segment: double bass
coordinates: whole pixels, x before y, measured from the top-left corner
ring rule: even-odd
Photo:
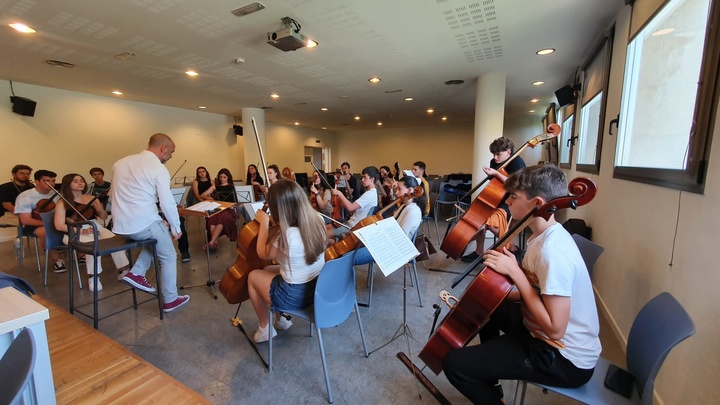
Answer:
[[[505,193],[503,182],[493,177],[489,176],[459,199],[461,201],[466,197],[473,194],[480,187],[489,181],[487,185],[473,201],[441,243],[440,249],[450,257],[456,260],[460,257],[463,251],[468,244],[477,234],[503,200]],[[561,127],[556,124],[550,124],[547,129],[548,133],[541,134],[529,140],[506,160],[497,170],[502,174],[507,176],[507,172],[503,169],[522,152],[528,147],[533,148],[538,145],[557,137],[561,131]]]
[[[240,304],[249,298],[248,285],[248,275],[252,270],[262,268],[266,266],[266,261],[258,256],[257,251],[257,238],[259,233],[260,225],[255,219],[251,219],[240,231],[238,235],[236,252],[238,253],[236,261],[227,269],[220,282],[219,290],[230,304]],[[254,117],[252,123],[259,150],[263,168],[267,179],[266,166]]]
[[[451,309],[420,352],[419,357],[437,375],[442,369],[442,365],[447,353],[451,350],[463,347],[473,338],[489,319],[490,316],[512,290],[513,284],[509,278],[496,272],[490,268],[484,267],[453,306],[449,301],[455,298],[444,292],[440,294]],[[571,195],[554,199],[540,207],[536,207],[514,227],[499,239],[491,248],[499,251],[536,217],[547,219],[558,210],[577,207],[589,203],[597,194],[597,186],[592,180],[585,178],[576,178],[569,183],[568,188]],[[453,288],[476,267],[483,262],[482,256],[473,262],[452,284]]]

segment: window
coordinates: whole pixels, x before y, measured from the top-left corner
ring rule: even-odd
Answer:
[[[574,116],[570,115],[562,124],[562,130],[560,140],[560,167],[565,168],[570,168],[571,157],[572,149],[572,145],[574,142],[572,135],[573,130]]]
[[[582,100],[579,115],[577,116],[579,127],[577,143],[578,149],[576,170],[598,174],[600,165],[600,153],[602,145],[602,137],[605,112],[605,96],[608,87],[611,55],[611,45],[614,27],[604,34],[585,63],[582,67]]]
[[[700,193],[703,191],[712,122],[717,108],[718,35],[717,28],[707,29],[719,21],[717,8],[711,9],[712,0],[670,0],[638,33],[628,44],[614,172],[614,177]]]

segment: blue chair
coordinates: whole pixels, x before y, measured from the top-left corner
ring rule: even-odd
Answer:
[[[593,404],[638,404],[653,405],[654,381],[664,360],[672,348],[695,333],[695,326],[689,315],[675,298],[669,292],[663,292],[645,304],[636,317],[629,333],[626,357],[627,371],[635,378],[631,397],[627,398],[607,388],[604,384],[605,378],[611,363],[605,359],[600,358],[590,381],[579,388],[562,388],[537,384],[545,390],[549,390],[584,403]],[[523,388],[520,404],[524,401],[525,389]]]
[[[41,219],[44,225],[46,238],[45,239],[45,263],[44,286],[47,286],[48,280],[49,250],[54,249],[59,251],[62,250],[69,250],[67,245],[65,245],[62,241],[64,235],[55,228],[54,223],[54,210],[49,212],[40,213]],[[78,277],[78,284],[80,289],[83,289],[81,276],[77,257],[74,261]],[[68,265],[73,264],[70,260]]]
[[[595,263],[604,250],[604,248],[594,243],[589,240],[578,234],[572,234],[572,237],[579,249],[585,263],[588,271],[592,278],[592,271]]]
[[[29,383],[35,365],[36,355],[36,350],[35,343],[31,329],[24,328],[12,342],[0,360],[0,404],[10,404],[14,405],[22,402],[23,395]]]
[[[38,271],[38,272],[42,272],[40,261],[40,259],[37,238],[34,234],[24,235],[23,232],[23,226],[19,223],[17,227],[18,233],[18,237],[22,243],[23,238],[27,238],[28,242],[31,238],[33,240],[35,247],[35,253]],[[23,267],[24,263],[25,248],[24,244],[20,243],[20,250],[18,258],[19,263],[19,267]]]
[[[269,312],[268,370],[272,374],[272,337],[274,333],[273,318],[273,312],[280,312],[307,320],[311,323],[311,337],[313,324],[317,333],[322,363],[328,395],[329,404],[333,402],[324,346],[321,333],[321,329],[334,327],[344,322],[354,309],[356,315],[365,356],[369,356],[356,297],[355,275],[353,261],[355,252],[350,252],[337,259],[326,262],[317,279],[313,305],[299,310],[290,310],[282,308],[270,307]]]
[[[435,202],[433,213],[435,222],[436,231],[436,235],[438,235],[438,243],[442,243],[439,237],[439,232],[438,219],[440,215],[439,209],[441,205],[452,205],[452,213],[456,213],[455,205],[458,201],[458,196],[451,193],[447,193],[445,190],[445,186],[452,183],[446,182],[441,182],[438,190],[438,194],[437,198]]]

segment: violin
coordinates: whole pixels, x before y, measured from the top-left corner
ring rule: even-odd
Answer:
[[[470,206],[462,215],[441,243],[440,249],[453,259],[457,260],[467,245],[477,234],[503,200],[505,193],[502,182],[496,178],[489,176],[459,199],[461,201],[466,197],[472,195],[480,186],[489,181],[487,185],[473,201]],[[504,168],[522,152],[528,147],[534,147],[557,137],[561,131],[561,127],[556,124],[552,124],[547,127],[548,133],[541,134],[529,140],[506,160],[497,170],[500,174],[508,175]]]
[[[282,170],[282,177],[288,179],[295,181],[296,181],[295,172],[291,169],[288,167],[284,167]]]
[[[383,214],[394,206],[400,206],[407,199],[422,196],[424,190],[422,186],[415,186],[406,194],[401,196],[386,207],[376,213],[365,218],[360,221],[351,228],[349,233],[342,239],[334,244],[328,247],[325,252],[325,260],[329,261],[340,257],[356,248],[360,240],[354,234],[355,231],[384,219]]]
[[[484,267],[458,299],[452,296],[446,291],[441,292],[441,298],[451,309],[420,352],[419,357],[436,375],[441,371],[444,359],[449,351],[465,346],[485,324],[494,310],[500,305],[512,289],[513,285],[509,278],[496,272],[490,268]],[[516,236],[536,217],[541,217],[547,220],[558,210],[569,208],[575,209],[592,201],[597,192],[597,186],[592,180],[585,178],[576,178],[569,183],[568,188],[571,195],[554,199],[540,207],[536,207],[515,226],[498,240],[491,248],[499,251]],[[453,282],[452,289],[484,260],[480,256]],[[450,300],[455,301],[454,305],[450,304]]]
[[[49,212],[55,209],[56,204],[53,198],[48,198],[39,200],[36,206],[33,210],[31,215],[33,219],[42,220],[40,214],[43,213]]]
[[[109,189],[108,190],[104,190],[96,196],[93,197],[88,203],[84,204],[78,204],[75,208],[74,212],[71,214],[70,219],[76,222],[82,221],[86,221],[96,215],[96,210],[93,204],[97,200],[108,193]]]

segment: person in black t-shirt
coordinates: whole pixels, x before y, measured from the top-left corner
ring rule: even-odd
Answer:
[[[12,172],[12,177],[11,181],[0,185],[0,214],[2,224],[16,226],[18,223],[17,218],[14,214],[15,206],[15,201],[19,194],[34,187],[30,181],[30,177],[32,172],[32,168],[23,164],[18,164],[13,167]],[[5,215],[6,211],[9,214]]]

